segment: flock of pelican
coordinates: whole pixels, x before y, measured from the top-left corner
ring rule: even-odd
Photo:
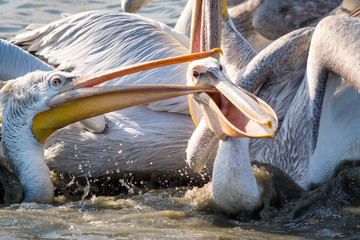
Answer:
[[[328,181],[341,160],[360,160],[360,140],[357,135],[360,97],[357,83],[360,53],[360,44],[356,41],[360,35],[359,10],[350,16],[327,16],[314,27],[303,27],[307,19],[299,20],[300,24],[287,30],[281,29],[273,42],[258,53],[242,35],[221,1],[193,1],[191,38],[159,22],[133,14],[108,11],[94,11],[75,14],[38,28],[32,28],[10,40],[40,58],[35,57],[6,41],[0,41],[0,80],[8,81],[1,90],[0,101],[2,112],[2,146],[4,154],[24,188],[24,200],[44,203],[53,201],[54,190],[50,176],[50,170],[70,173],[76,176],[97,177],[120,171],[145,173],[158,172],[170,175],[182,171],[191,181],[206,164],[212,173],[212,197],[217,207],[230,214],[259,210],[264,204],[265,187],[256,179],[251,162],[267,163],[279,169],[304,190],[308,190],[310,186]],[[291,8],[287,8],[279,1],[282,14]],[[220,46],[223,53],[219,57],[218,50],[206,51]],[[190,52],[195,54],[180,58],[176,57]],[[195,60],[215,54],[213,58]],[[186,60],[192,62],[172,65]],[[164,59],[151,64],[145,62]]]

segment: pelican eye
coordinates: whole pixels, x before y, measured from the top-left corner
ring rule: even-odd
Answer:
[[[64,76],[57,74],[53,76],[52,77],[49,82],[50,87],[55,90],[56,90],[60,87],[65,83],[66,79]]]
[[[193,76],[194,78],[198,78],[200,74],[198,71],[194,70],[193,72]]]
[[[222,71],[223,71],[223,66],[221,65],[219,65],[219,70]]]

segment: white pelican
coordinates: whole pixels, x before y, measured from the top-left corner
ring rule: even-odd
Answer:
[[[46,160],[50,168],[57,172],[67,172],[77,176],[98,177],[121,171],[152,175],[156,173],[177,179],[182,178],[186,181],[191,181],[195,178],[202,179],[200,175],[192,173],[186,174],[184,170],[186,166],[184,162],[187,142],[194,129],[194,125],[188,115],[187,97],[183,97],[122,110],[105,114],[103,121],[106,125],[105,131],[96,133],[87,131],[81,126],[76,125],[57,131],[45,144]],[[61,70],[71,70],[74,74],[92,73],[109,69],[119,66],[126,65],[188,53],[189,39],[185,36],[176,32],[164,24],[133,14],[121,13],[109,11],[94,11],[76,14],[49,24],[41,28],[17,36],[14,41],[19,44],[29,44],[28,50],[46,59],[50,64],[55,65]],[[130,75],[105,83],[111,85],[158,83],[167,84],[186,84],[187,63],[174,66],[169,66]]]
[[[35,71],[13,80],[8,81],[1,90],[0,97],[3,117],[2,126],[2,145],[5,157],[10,163],[16,175],[19,179],[24,189],[24,201],[51,202],[54,194],[49,169],[44,160],[44,152],[42,143],[56,130],[74,122],[118,109],[176,96],[180,96],[195,91],[214,91],[209,88],[193,88],[175,87],[167,85],[152,85],[107,87],[89,88],[93,86],[126,74],[144,69],[145,65],[141,65],[77,77],[73,74],[62,72],[50,71],[45,64],[45,71]],[[6,59],[13,67],[20,59],[32,65],[29,69],[41,62],[19,48],[0,40],[0,52],[10,57]],[[194,59],[192,54],[189,58],[173,58],[175,64]],[[145,66],[157,67],[157,63],[164,64],[163,60]],[[210,56],[202,53],[195,56],[203,57]],[[167,59],[165,64],[169,64],[171,59]]]
[[[360,66],[360,46],[357,41],[360,35],[360,21],[356,18],[330,16],[321,21],[316,28],[306,28],[292,32],[277,40],[262,51],[245,67],[239,73],[237,78],[233,80],[236,84],[264,99],[275,111],[279,119],[279,130],[273,139],[260,139],[234,138],[230,136],[224,141],[220,141],[219,147],[214,164],[212,184],[212,196],[216,204],[227,213],[234,214],[241,212],[253,211],[261,208],[264,204],[262,197],[264,193],[263,185],[256,181],[250,162],[254,160],[272,165],[283,171],[305,190],[309,189],[311,185],[324,183],[331,178],[337,165],[344,160],[356,160],[360,158],[360,139],[357,135],[360,129],[356,119],[360,116],[360,101],[358,75],[356,71]],[[193,134],[202,133],[203,135],[193,135],[189,143],[189,150],[193,152],[199,150],[198,154],[191,155],[187,160],[190,166],[195,166],[194,170],[199,170],[206,159],[207,153],[202,150],[203,146],[211,148],[208,144],[215,146],[212,135],[206,134],[197,129]],[[197,77],[196,82],[207,82],[216,74],[205,71],[199,72],[198,67],[193,66]],[[227,51],[234,52],[234,48],[223,48],[225,56]],[[226,67],[229,62],[229,58],[224,61]],[[221,132],[215,132],[219,136],[224,137]],[[211,71],[219,71],[218,67]],[[190,147],[190,143],[198,144]],[[211,129],[217,128],[210,124]]]

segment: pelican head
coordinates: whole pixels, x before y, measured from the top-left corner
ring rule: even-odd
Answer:
[[[12,164],[15,174],[19,177],[25,192],[25,201],[50,202],[53,197],[53,189],[49,174],[49,170],[46,164],[40,164],[43,159],[43,148],[41,143],[36,139],[32,133],[32,126],[35,115],[41,112],[49,109],[47,102],[55,96],[65,91],[73,85],[73,75],[65,73],[36,71],[22,77],[8,82],[1,90],[0,103],[3,109],[2,136],[2,141],[6,159]],[[28,174],[30,172],[35,174]]]
[[[188,85],[213,87],[219,91],[212,93],[202,93],[189,95],[189,107],[192,118],[197,127],[190,140],[186,151],[187,155],[186,161],[190,168],[196,172],[200,172],[211,157],[217,148],[219,139],[226,141],[229,136],[239,138],[245,137],[256,138],[270,138],[274,136],[278,126],[278,121],[277,116],[273,109],[260,99],[229,81],[223,72],[223,68],[219,61],[213,58],[209,58],[192,62],[189,67],[187,77]]]
[[[193,61],[190,66],[188,73],[188,85],[199,86],[207,86],[216,88],[218,92],[210,94],[204,93],[196,94],[190,96],[190,107],[194,122],[198,124],[203,115],[208,126],[216,135],[220,140],[225,140],[227,136],[238,137],[245,137],[262,138],[273,137],[277,129],[278,123],[277,117],[273,109],[260,99],[254,95],[237,86],[227,79],[223,72],[223,68],[219,61],[213,58],[202,59],[204,60]],[[193,110],[200,107],[202,114],[200,115]]]
[[[112,111],[132,106],[203,91],[215,91],[208,87],[195,87],[164,85],[152,85],[93,87],[106,81],[134,72],[159,66],[158,63],[166,65],[192,60],[195,58],[179,57],[163,61],[143,64],[90,75],[78,76],[70,73],[53,71],[49,72],[37,71],[7,82],[0,91],[0,108],[2,108],[2,144],[5,156],[12,166],[15,174],[19,178],[24,190],[24,201],[32,201],[40,203],[52,202],[54,189],[51,181],[49,169],[44,160],[44,152],[42,143],[56,130],[75,122]],[[208,55],[201,53],[196,57],[207,57]]]

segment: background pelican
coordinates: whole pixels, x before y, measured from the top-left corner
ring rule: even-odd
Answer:
[[[138,12],[139,10],[149,4],[152,0],[122,0],[121,3],[122,10],[125,12],[134,13]]]

